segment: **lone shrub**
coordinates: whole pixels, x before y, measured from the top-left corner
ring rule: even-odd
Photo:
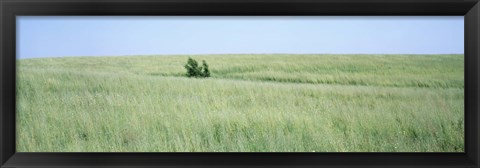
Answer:
[[[186,76],[189,77],[210,77],[210,74],[207,63],[203,60],[203,65],[201,66],[199,66],[197,61],[191,58],[188,58],[187,64],[183,67],[185,67],[187,71]]]

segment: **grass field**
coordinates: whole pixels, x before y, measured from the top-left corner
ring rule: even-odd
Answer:
[[[210,67],[212,78],[186,78],[184,66],[189,56],[184,55],[171,56],[72,57],[27,59],[17,60],[17,152],[24,152],[209,152],[418,152],[464,152],[464,55],[297,55],[275,54],[271,55],[200,55],[190,56],[198,61],[206,60]]]

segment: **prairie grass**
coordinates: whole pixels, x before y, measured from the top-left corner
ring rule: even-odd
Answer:
[[[464,152],[464,55],[307,55],[267,54],[261,55],[202,55],[95,57],[74,57],[27,59],[17,61],[17,151],[22,152],[313,152]],[[184,77],[187,57],[208,61],[212,77],[203,79]]]

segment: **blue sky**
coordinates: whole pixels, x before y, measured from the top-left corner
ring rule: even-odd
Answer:
[[[464,54],[464,25],[463,16],[310,16],[278,16],[274,17],[244,16],[240,17],[228,16],[95,16],[17,16],[17,58],[57,57],[64,56],[93,56],[190,54],[275,53],[329,53],[348,54],[353,53],[376,54]]]

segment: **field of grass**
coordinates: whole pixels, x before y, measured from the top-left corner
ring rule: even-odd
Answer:
[[[28,59],[17,60],[17,152],[24,152],[249,152],[464,152],[464,55],[298,55],[276,54],[272,55],[201,55],[189,56],[199,61],[206,60],[210,67],[212,78],[186,78],[184,66],[189,55],[168,56],[74,57]]]

